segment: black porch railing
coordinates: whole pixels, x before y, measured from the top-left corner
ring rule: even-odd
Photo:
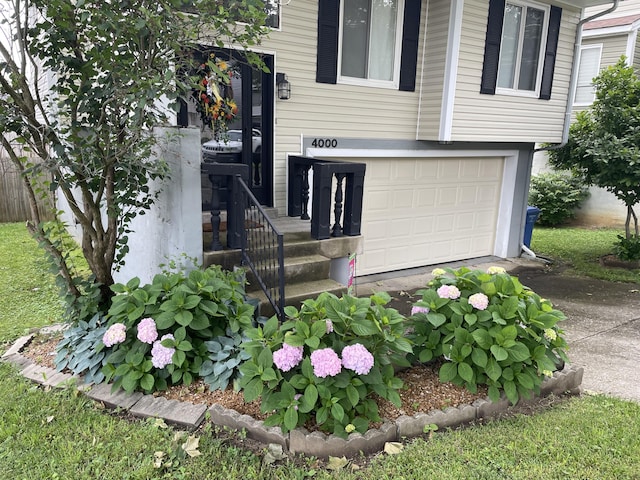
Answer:
[[[294,217],[298,216],[305,220],[310,218],[308,212],[309,190],[309,172],[313,168],[313,180],[311,226],[311,236],[315,239],[327,239],[331,236],[338,237],[345,235],[350,236],[356,236],[361,234],[361,223],[364,180],[366,165],[362,163],[330,161],[300,156],[289,156],[288,215]],[[336,180],[335,196],[331,198],[334,176]],[[334,226],[330,225],[332,209],[334,214]]]
[[[227,220],[227,248],[241,250],[242,264],[250,269],[257,282],[279,319],[283,322],[285,301],[284,258],[283,236],[274,225],[245,182],[249,177],[249,168],[246,164],[228,163],[204,163],[201,170],[207,174],[212,185],[211,202],[211,214],[212,236],[211,250],[218,251],[224,248],[220,240],[221,208],[226,202]],[[226,192],[226,199],[222,198]]]
[[[285,289],[284,264],[284,247],[283,234],[280,233],[241,177],[238,175],[234,177],[234,183],[238,185],[244,201],[244,213],[242,253],[242,264],[248,266],[280,321],[284,321]]]

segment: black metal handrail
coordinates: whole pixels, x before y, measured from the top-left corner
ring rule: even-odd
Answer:
[[[312,209],[311,220],[311,236],[315,239],[327,239],[331,236],[338,237],[345,235],[352,236],[360,235],[361,231],[362,204],[366,164],[351,162],[342,162],[318,159],[300,156],[289,156],[288,203],[288,215],[295,217],[299,216],[303,219],[309,219],[308,211],[309,191],[309,170],[313,169]],[[334,199],[331,198],[333,180],[335,176],[337,184]],[[332,206],[334,214],[334,226],[330,225]],[[345,184],[343,192],[343,181]]]
[[[283,234],[279,232],[267,214],[240,175],[236,175],[233,182],[235,186],[234,190],[240,193],[239,198],[240,205],[234,205],[234,207],[241,207],[240,211],[244,212],[242,235],[242,245],[241,252],[243,265],[248,266],[280,321],[284,321],[285,289],[284,262],[284,247]]]

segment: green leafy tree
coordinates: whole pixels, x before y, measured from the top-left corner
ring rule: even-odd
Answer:
[[[152,128],[166,123],[180,99],[188,97],[194,85],[186,73],[192,70],[193,50],[233,45],[246,49],[258,43],[265,32],[265,2],[257,0],[222,1],[145,0],[10,0],[3,3],[0,13],[6,34],[0,41],[0,126],[2,146],[21,173],[30,198],[31,216],[26,227],[46,250],[72,299],[83,295],[80,277],[70,261],[67,242],[60,241],[61,221],[53,226],[42,221],[36,203],[37,196],[53,192],[65,199],[71,211],[73,221],[82,228],[81,248],[92,273],[92,281],[99,285],[102,303],[109,298],[113,270],[124,262],[129,222],[151,206],[157,195],[149,189],[149,181],[167,176],[166,165],[150,156],[158,142]],[[259,63],[258,56],[249,54],[249,60]]]
[[[612,193],[627,206],[627,216],[625,226],[626,239],[640,238],[638,222],[634,207],[640,200],[640,80],[634,72],[632,67],[626,65],[624,56],[615,64],[602,71],[594,80],[596,98],[591,107],[578,113],[575,122],[571,125],[568,143],[560,149],[549,151],[549,160],[551,165],[557,168],[571,170],[583,176],[587,184],[603,188]],[[633,235],[630,227],[633,219]]]

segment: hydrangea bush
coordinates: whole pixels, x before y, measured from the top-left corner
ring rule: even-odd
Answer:
[[[203,270],[194,270],[187,275],[176,273],[157,275],[150,284],[142,286],[136,277],[125,285],[117,284],[112,286],[115,295],[108,313],[108,327],[101,340],[107,350],[106,364],[101,368],[107,381],[113,381],[113,389],[120,387],[127,391],[140,390],[147,392],[166,389],[170,385],[183,383],[189,385],[197,376],[209,377],[215,366],[209,342],[213,339],[236,333],[252,325],[254,307],[245,301],[244,281],[237,273],[227,272],[216,266]],[[237,363],[233,366],[225,365],[220,373],[229,368],[236,369]]]
[[[321,429],[343,437],[353,431],[366,432],[371,421],[380,421],[378,407],[373,397],[374,393],[400,406],[399,390],[403,385],[402,381],[394,376],[394,366],[410,366],[405,356],[412,351],[411,344],[405,337],[405,318],[397,310],[384,307],[391,300],[387,293],[374,294],[369,298],[357,298],[347,295],[339,298],[329,293],[323,293],[317,299],[305,301],[299,310],[293,307],[286,307],[287,321],[279,326],[275,316],[262,325],[245,332],[251,340],[242,345],[252,357],[240,367],[243,376],[240,381],[246,402],[261,398],[261,409],[263,413],[272,412],[265,422],[267,426],[279,425],[285,433],[312,419]]]
[[[539,388],[545,376],[550,376],[557,366],[567,360],[565,352],[566,344],[557,323],[565,318],[563,314],[500,267],[492,267],[486,272],[466,268],[433,270],[434,280],[429,283],[429,288],[417,292],[423,298],[414,304],[409,322],[408,336],[414,344],[413,354],[416,361],[425,362],[440,358],[444,361],[439,371],[440,381],[463,385],[474,393],[478,384],[487,384],[490,399],[497,402],[502,391],[514,405],[521,398],[529,398],[533,392],[539,393]]]

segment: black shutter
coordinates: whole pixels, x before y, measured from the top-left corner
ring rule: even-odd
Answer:
[[[540,93],[539,99],[549,100],[551,96],[551,92],[553,79],[556,56],[562,13],[562,9],[552,5],[550,15],[548,33]]]
[[[490,0],[485,45],[484,59],[480,93],[485,94],[495,94],[502,33],[505,4],[505,0]]]
[[[421,0],[405,0],[405,6],[403,24],[403,32],[400,75],[399,90],[404,91],[415,91],[418,44],[421,13]]]
[[[340,0],[318,0],[318,27],[317,50],[316,82],[323,83],[335,84],[337,79],[338,40],[339,24]]]

